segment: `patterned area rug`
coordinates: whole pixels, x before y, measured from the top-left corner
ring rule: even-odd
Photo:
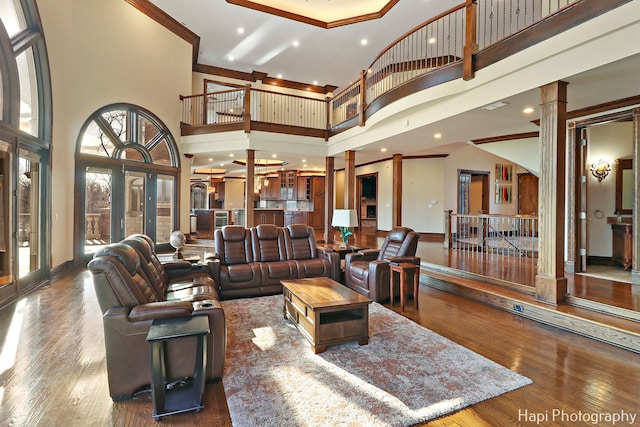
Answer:
[[[283,295],[223,301],[228,330],[228,343],[226,364],[223,382],[232,423],[235,427],[250,426],[407,426],[432,419],[531,383],[529,379],[519,375],[375,303],[370,306],[370,340],[368,345],[360,346],[356,343],[331,346],[323,353],[314,354],[309,344],[291,323],[283,318]]]

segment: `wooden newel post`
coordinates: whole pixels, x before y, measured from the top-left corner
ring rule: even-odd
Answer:
[[[465,43],[463,51],[463,80],[469,80],[473,78],[475,74],[474,55],[478,52],[477,35],[477,5],[476,0],[469,0],[465,8],[466,13],[465,20],[466,24],[465,29]]]
[[[444,241],[444,247],[447,248],[451,249],[452,247],[451,234],[452,229],[451,224],[451,216],[453,211],[451,210],[445,210],[444,213],[444,218],[445,224],[444,228],[445,232]]]

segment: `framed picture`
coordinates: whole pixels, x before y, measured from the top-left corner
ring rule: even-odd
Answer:
[[[512,184],[496,184],[495,193],[495,203],[499,204],[502,203],[512,203]]]
[[[495,164],[495,172],[496,182],[500,183],[503,182],[509,183],[512,182],[513,176],[513,165],[509,164]]]

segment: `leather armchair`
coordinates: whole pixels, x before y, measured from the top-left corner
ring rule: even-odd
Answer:
[[[390,273],[389,262],[409,262],[420,265],[420,258],[415,256],[419,235],[411,229],[406,227],[398,227],[389,231],[380,249],[366,250],[355,253],[350,253],[345,256],[345,285],[357,292],[377,302],[381,302],[389,299]],[[399,294],[394,290],[395,295]]]
[[[103,323],[109,391],[111,397],[114,401],[130,398],[134,393],[150,384],[149,345],[146,338],[153,319],[202,315],[208,317],[211,332],[208,336],[207,369],[204,377],[209,381],[222,378],[226,346],[226,326],[224,313],[218,300],[187,301],[183,300],[165,301],[158,296],[155,289],[141,270],[139,257],[135,249],[122,243],[115,243],[98,250],[88,265],[103,318]],[[193,374],[193,360],[196,349],[196,340],[194,337],[167,342],[167,374],[169,378],[183,378]]]

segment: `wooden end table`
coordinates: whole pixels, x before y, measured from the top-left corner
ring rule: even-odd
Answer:
[[[315,353],[320,353],[326,350],[326,346],[356,341],[361,345],[367,345],[369,340],[368,327],[368,306],[373,301],[327,277],[319,277],[293,280],[283,280],[284,310],[284,318],[292,321],[305,338],[310,342]]]
[[[390,263],[390,303],[392,307],[394,303],[395,272],[399,274],[400,280],[399,286],[401,310],[404,311],[405,301],[405,290],[408,280],[408,276],[411,272],[413,276],[414,304],[415,308],[418,309],[419,274],[419,266],[408,262],[402,262],[400,263]]]
[[[204,390],[207,354],[207,344],[206,337],[210,332],[208,316],[192,316],[177,318],[157,319],[153,321],[146,338],[150,345],[151,379],[153,410],[153,418],[157,421],[164,416],[195,410],[203,409],[202,398]],[[197,336],[197,345],[193,381],[190,387],[177,388],[165,391],[166,377],[165,342],[174,339],[183,338]]]

